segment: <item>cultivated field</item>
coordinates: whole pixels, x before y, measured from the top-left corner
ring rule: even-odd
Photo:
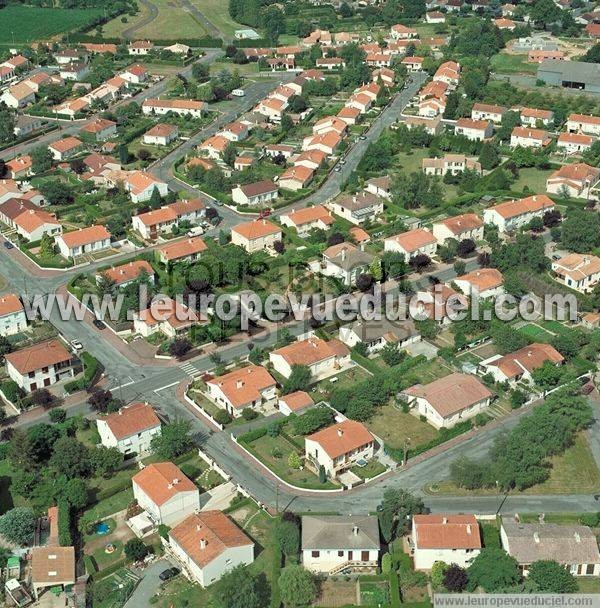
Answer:
[[[46,40],[91,23],[97,17],[102,14],[102,9],[56,9],[25,6],[14,4],[0,10],[0,45],[7,45],[31,42],[37,40]]]

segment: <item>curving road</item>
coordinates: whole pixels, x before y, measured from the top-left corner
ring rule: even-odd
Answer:
[[[158,17],[159,11],[156,5],[148,0],[138,0],[147,9],[148,13],[145,17],[131,26],[123,30],[122,37],[126,39],[131,39],[135,38],[135,33],[140,29],[153,22]]]

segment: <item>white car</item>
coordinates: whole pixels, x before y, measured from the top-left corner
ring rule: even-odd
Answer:
[[[71,340],[70,344],[72,348],[76,351],[83,349],[83,345],[82,344],[79,340],[75,339],[73,340]]]

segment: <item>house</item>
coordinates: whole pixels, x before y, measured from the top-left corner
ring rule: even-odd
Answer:
[[[516,24],[513,20],[505,18],[498,18],[493,20],[494,25],[499,29],[502,30],[512,31],[516,28]]]
[[[536,63],[540,64],[546,60],[565,60],[565,56],[563,51],[558,50],[533,49],[528,52],[528,56],[527,61],[531,63]]]
[[[38,117],[33,117],[26,115],[17,115],[15,122],[15,126],[13,131],[16,137],[20,138],[25,136],[41,128],[45,123]]]
[[[6,162],[5,167],[11,179],[17,179],[30,176],[32,173],[32,160],[30,155],[23,155]]]
[[[471,113],[471,118],[474,120],[480,120],[491,121],[497,124],[501,123],[503,115],[509,110],[506,107],[497,105],[480,103],[475,103],[472,108]]]
[[[117,126],[115,122],[98,117],[91,121],[81,129],[83,133],[93,137],[95,141],[104,141],[116,135],[117,131]]]
[[[345,62],[342,58],[338,57],[321,57],[316,59],[316,67],[322,69],[329,70],[338,69],[342,69],[346,66]]]
[[[557,142],[557,148],[566,154],[578,154],[588,150],[596,140],[591,136],[580,133],[564,132],[559,134]]]
[[[571,253],[560,259],[552,261],[552,270],[560,282],[564,283],[565,285],[582,293],[587,293],[593,290],[594,286],[600,281],[600,257],[590,254]]]
[[[372,77],[374,82],[379,83],[387,87],[392,87],[395,83],[395,71],[385,66],[380,66],[379,69],[373,70]]]
[[[208,138],[198,146],[198,150],[206,154],[210,158],[217,160],[221,157],[227,147],[232,142],[222,135],[215,135]]]
[[[13,68],[5,65],[0,65],[0,84],[3,84],[7,82],[16,78],[15,72]]]
[[[264,367],[252,365],[232,371],[223,375],[206,381],[207,392],[209,397],[220,407],[224,409],[233,417],[240,417],[244,408],[258,408],[276,398],[276,390],[277,384],[275,380]]]
[[[371,52],[367,54],[365,60],[368,66],[372,67],[383,68],[383,67],[388,68],[391,64],[393,56],[389,53],[377,52]]]
[[[51,588],[52,593],[58,588],[70,588],[76,583],[75,556],[75,550],[73,546],[36,546],[31,549],[30,568],[30,586],[37,601],[43,589]]]
[[[312,128],[314,134],[321,134],[329,131],[333,131],[343,136],[347,129],[347,123],[343,120],[336,116],[327,116],[315,122]]]
[[[426,99],[431,98],[441,99],[446,97],[448,93],[449,86],[446,82],[439,80],[435,81],[432,81],[428,83],[421,89],[417,95],[418,100],[422,101]],[[407,117],[407,121],[408,119],[411,117]]]
[[[269,144],[264,147],[264,153],[267,157],[271,158],[275,158],[281,156],[286,159],[290,158],[294,153],[295,149],[294,146],[282,144]]]
[[[182,303],[167,297],[155,299],[148,309],[134,313],[133,318],[134,332],[146,337],[154,334],[160,332],[170,338],[177,338],[186,334],[192,326],[206,321],[200,317],[193,310]]]
[[[302,166],[315,171],[320,168],[327,158],[327,154],[319,150],[310,150],[298,154],[292,161],[294,166]]]
[[[483,220],[473,213],[469,213],[447,218],[433,223],[432,228],[432,233],[441,246],[449,239],[454,239],[459,242],[465,239],[470,239],[476,242],[483,239],[484,228],[484,224]]]
[[[554,118],[554,113],[550,110],[545,110],[534,108],[523,107],[520,112],[520,118],[522,125],[533,127],[537,127],[539,124],[546,126],[550,125]]]
[[[511,135],[510,144],[511,147],[515,147],[519,146],[524,147],[542,148],[550,144],[551,140],[547,132],[543,130],[520,127],[517,126],[513,128]]]
[[[327,204],[327,207],[334,213],[355,225],[360,225],[368,221],[373,223],[383,213],[384,207],[383,199],[370,192],[364,190],[353,195],[343,195]]]
[[[159,123],[147,131],[143,136],[143,143],[149,145],[167,146],[179,137],[178,126],[164,123]]]
[[[147,115],[151,114],[160,115],[164,115],[172,112],[180,116],[189,116],[193,118],[200,118],[206,106],[205,102],[185,99],[165,99],[153,98],[142,101],[142,112]]]
[[[412,527],[410,539],[410,544],[413,551],[414,566],[416,570],[425,571],[430,571],[437,561],[447,564],[456,564],[463,568],[467,567],[470,563],[480,552],[482,548],[482,542],[479,525],[474,515],[460,514],[415,514],[412,519]]]
[[[241,141],[247,138],[249,134],[249,126],[243,122],[235,121],[228,124],[219,131],[218,130],[217,135],[223,136],[230,141],[236,142]]]
[[[0,102],[3,102],[7,107],[15,109],[22,108],[30,104],[35,102],[35,93],[34,89],[24,82],[20,82],[6,89],[0,96]]]
[[[75,375],[75,367],[76,361],[71,354],[59,340],[53,339],[9,353],[5,355],[6,369],[8,376],[16,382],[18,386],[27,392],[32,392],[39,388],[47,387],[66,379],[71,378]]]
[[[475,120],[468,118],[459,118],[456,122],[454,132],[457,135],[461,135],[472,141],[482,141],[491,138],[493,134],[493,126],[491,121],[483,120]]]
[[[56,237],[55,241],[62,256],[66,258],[71,258],[88,253],[93,253],[110,248],[111,244],[111,233],[102,225],[95,225],[89,227],[62,234]]]
[[[144,238],[155,239],[160,235],[172,231],[173,227],[182,221],[187,221],[193,224],[198,224],[205,217],[206,206],[200,198],[195,199],[181,199],[170,204],[132,217],[132,227],[140,233]]]
[[[146,81],[148,77],[147,70],[142,66],[138,64],[129,67],[119,74],[119,77],[128,83],[137,85],[142,84]]]
[[[503,356],[495,355],[478,363],[478,371],[482,374],[491,374],[496,382],[508,382],[513,385],[521,381],[532,382],[532,371],[541,367],[547,362],[557,366],[564,363],[564,357],[548,343],[533,343],[518,350]]]
[[[327,230],[334,220],[330,212],[326,208],[321,205],[317,205],[293,211],[280,215],[280,221],[282,225],[295,228],[299,236],[304,238],[308,236],[311,231],[315,229],[323,230]]]
[[[383,198],[387,200],[391,200],[391,180],[389,176],[383,176],[379,177],[376,177],[368,179],[364,188],[366,192],[373,194],[378,197]]]
[[[324,250],[322,256],[322,261],[319,268],[319,272],[325,276],[332,276],[338,278],[347,286],[354,285],[360,275],[368,272],[374,258],[372,254],[368,253],[348,242],[343,242],[332,246]]]
[[[331,479],[335,479],[346,470],[354,466],[360,461],[370,461],[374,456],[375,438],[363,424],[357,421],[347,419],[343,422],[332,425],[305,437],[305,459],[317,469],[323,468],[327,477]]]
[[[511,556],[516,559],[523,575],[528,576],[530,565],[535,562],[543,560],[556,561],[575,576],[600,576],[600,556],[597,540],[593,531],[588,526],[555,524],[549,523],[532,523],[528,524],[503,517],[500,531],[500,535],[503,549]]]
[[[187,239],[163,245],[156,250],[160,262],[166,265],[170,263],[183,262],[193,262],[199,259],[201,255],[208,248],[201,237],[192,237]]]
[[[425,255],[431,258],[437,252],[437,241],[435,236],[427,230],[421,228],[417,228],[391,237],[386,238],[384,242],[384,251],[388,252],[397,252],[403,255],[407,263],[414,257],[418,255]]]
[[[54,159],[58,161],[64,161],[69,159],[76,155],[83,150],[84,146],[83,142],[75,137],[69,136],[48,145],[48,147]]]
[[[287,106],[287,102],[280,99],[272,98],[265,98],[255,107],[255,111],[273,122],[280,122],[283,115],[284,111]]]
[[[75,119],[76,115],[88,109],[90,104],[90,102],[85,98],[81,97],[73,100],[68,100],[52,108],[53,113],[58,116],[62,116],[63,120],[66,116],[72,120]]]
[[[600,327],[600,312],[591,312],[584,314],[581,318],[581,325],[588,330],[592,330],[596,329]]]
[[[566,194],[570,197],[587,199],[592,197],[591,192],[592,188],[597,184],[600,179],[600,169],[583,163],[574,163],[572,164],[566,164],[561,166],[549,176],[546,182],[546,192],[554,194],[558,194],[562,196]]]
[[[23,305],[19,297],[11,293],[0,296],[0,336],[7,336],[16,334],[27,329],[27,317],[24,310]]]
[[[310,368],[312,378],[317,378],[331,373],[339,369],[341,365],[349,360],[349,351],[346,346],[336,340],[325,341],[320,338],[314,336],[303,340],[300,340],[271,352],[268,357],[276,372],[289,379],[294,365],[304,365]]]
[[[468,305],[468,300],[465,296],[446,285],[439,283],[440,284],[431,285],[425,290],[416,292],[416,300],[410,307],[410,311],[413,319],[420,320],[431,319],[440,327],[446,326],[456,320],[458,315],[467,309]]]
[[[407,116],[404,123],[409,130],[416,128],[423,128],[427,134],[434,135],[434,136],[440,134],[443,130],[442,122],[440,117],[428,118],[417,116]]]
[[[357,515],[328,515],[302,516],[301,524],[302,532],[301,545],[303,567],[316,574],[327,575],[337,575],[343,571],[364,572],[373,572],[377,569],[380,548],[378,517],[370,515],[361,516]]]
[[[279,177],[278,183],[281,188],[296,191],[307,187],[314,177],[314,169],[301,165],[296,165],[286,169]]]
[[[444,114],[447,100],[445,96],[438,98],[428,98],[418,102],[418,114],[420,117],[435,118]]]
[[[199,489],[173,462],[160,462],[147,465],[132,477],[133,495],[139,506],[147,513],[154,523],[173,526],[187,516],[199,510]]]
[[[112,267],[96,274],[96,282],[98,283],[103,277],[108,280],[117,288],[122,288],[134,282],[142,276],[145,275],[150,282],[154,284],[155,272],[151,265],[145,260],[135,260],[116,267]]]
[[[84,80],[90,72],[90,68],[89,64],[82,62],[76,62],[65,65],[60,68],[59,73],[60,77],[64,80],[72,80],[78,82],[80,82]]]
[[[258,219],[253,221],[242,223],[231,228],[231,242],[235,245],[243,247],[249,254],[258,251],[274,251],[274,244],[279,241],[282,241],[282,232],[281,228],[272,222],[266,219]]]
[[[62,226],[57,219],[55,215],[36,208],[31,208],[17,214],[12,221],[12,225],[20,236],[30,242],[39,241],[45,233],[55,237],[61,234],[62,230]],[[2,211],[6,210],[9,201],[2,206]]]
[[[22,198],[22,194],[19,187],[18,183],[13,179],[0,179],[0,204],[2,204],[9,200],[14,198],[17,199]]]
[[[345,344],[351,348],[360,343],[365,344],[368,354],[372,354],[377,352],[386,346],[391,344],[400,349],[405,347],[410,344],[420,341],[421,337],[412,323],[408,322],[400,323],[393,323],[383,317],[379,320],[371,320],[367,321],[359,320],[350,325],[340,327],[339,332],[339,339]]]
[[[97,429],[103,446],[108,448],[115,447],[122,453],[126,455],[139,455],[150,451],[152,439],[161,433],[161,423],[152,406],[147,403],[138,402],[122,407],[116,412],[97,418]]]
[[[431,11],[426,13],[426,22],[430,24],[434,24],[445,23],[445,14],[441,12],[437,11]]]
[[[297,391],[278,397],[278,408],[280,412],[286,416],[290,416],[291,414],[300,415],[315,405],[311,396],[304,391]]]
[[[417,30],[408,27],[401,24],[397,24],[392,26],[390,32],[390,37],[394,40],[400,40],[413,39],[418,38],[418,34]]]
[[[328,132],[316,135],[306,137],[303,141],[302,148],[303,151],[308,151],[317,150],[323,152],[328,156],[332,156],[335,152],[342,141],[342,137],[334,131],[328,131]]]
[[[423,57],[414,56],[410,56],[402,59],[401,64],[407,67],[408,72],[417,72],[422,71],[422,67],[424,59]]]
[[[454,283],[466,296],[471,297],[477,295],[481,298],[487,298],[499,295],[504,292],[503,283],[504,279],[502,273],[496,269],[492,268],[481,268],[460,276],[454,278]]]
[[[222,512],[212,510],[191,514],[169,531],[169,552],[179,562],[186,577],[204,587],[208,586],[219,580],[222,576],[237,566],[251,564],[254,560],[254,542]]]
[[[278,186],[270,180],[263,180],[255,183],[239,185],[232,189],[231,194],[234,203],[241,205],[247,205],[254,206],[263,204],[267,204],[277,199],[279,195],[278,190]]]
[[[128,53],[131,55],[148,55],[150,51],[154,48],[154,44],[148,40],[140,40],[131,42],[128,47]]]
[[[448,173],[455,175],[462,173],[466,170],[473,171],[479,174],[482,174],[481,164],[473,158],[470,158],[462,154],[447,154],[440,158],[426,158],[422,159],[422,170],[426,175],[444,176]]]
[[[500,232],[511,231],[526,225],[535,217],[542,217],[548,211],[553,210],[555,206],[553,201],[547,195],[534,195],[523,199],[507,201],[483,210],[483,221],[487,224],[493,224],[497,226]]]
[[[136,204],[142,203],[150,200],[155,189],[156,189],[161,197],[168,195],[168,185],[149,173],[144,171],[133,171],[126,174],[122,182],[124,187],[129,194],[131,201]]]
[[[428,422],[436,428],[450,428],[459,423],[476,415],[482,411],[490,404],[492,393],[475,376],[461,373],[453,373],[425,385],[417,384],[401,392],[400,396],[408,403],[415,415],[425,416]]]
[[[589,135],[600,136],[600,117],[589,115],[576,114],[574,113],[567,118],[566,127],[566,131],[573,133],[583,133]]]
[[[254,165],[257,160],[252,156],[241,155],[235,157],[233,167],[235,171],[242,171]]]
[[[345,106],[358,109],[362,115],[369,111],[373,103],[373,99],[365,93],[360,92],[352,95],[346,102]]]

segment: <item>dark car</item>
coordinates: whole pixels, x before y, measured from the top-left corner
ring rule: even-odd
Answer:
[[[93,324],[97,329],[102,330],[106,328],[106,324],[101,320],[97,319],[93,319]]]
[[[159,574],[159,578],[164,581],[166,581],[174,577],[179,574],[180,570],[175,567],[174,567],[166,569]]]
[[[8,241],[4,241],[3,246],[7,249],[9,250],[14,248],[13,244]]]

